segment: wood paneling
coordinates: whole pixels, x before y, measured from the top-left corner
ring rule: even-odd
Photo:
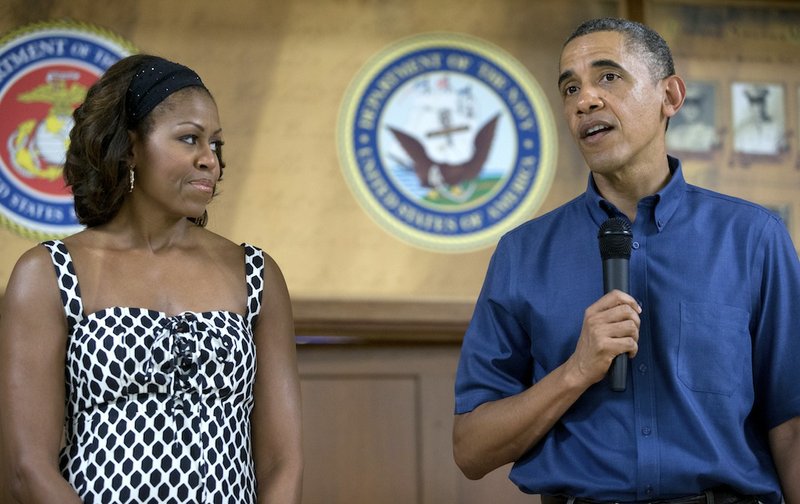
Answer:
[[[474,504],[493,502],[536,504],[538,497],[523,494],[507,479],[508,467],[501,468],[479,481],[469,481],[459,471],[452,457],[453,384],[459,351],[458,345],[377,345],[299,345],[298,351],[303,397],[303,419],[306,468],[304,483],[304,504],[372,503],[423,504],[457,503]]]
[[[351,374],[345,367],[339,374],[306,374],[301,382],[304,400],[304,427],[307,443],[306,473],[308,477],[303,500],[307,504],[338,502],[377,502],[389,504],[417,503],[420,486],[419,462],[420,454],[418,423],[419,382],[413,374],[399,375],[383,375],[379,372],[360,376]],[[374,477],[376,472],[390,477]]]

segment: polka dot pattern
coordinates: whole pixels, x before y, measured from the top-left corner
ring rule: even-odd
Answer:
[[[60,240],[45,242],[53,260],[70,333],[66,363],[66,444],[60,455],[60,469],[85,503],[255,503],[256,484],[251,450],[250,429],[256,362],[252,328],[261,306],[264,259],[260,249],[243,243],[248,294],[247,316],[225,311],[186,312],[173,316],[144,308],[114,307],[85,315],[77,277],[68,251]]]

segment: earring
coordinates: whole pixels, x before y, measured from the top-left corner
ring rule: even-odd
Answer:
[[[129,169],[129,193],[133,192],[135,183],[135,174],[134,170],[135,166],[130,164]]]

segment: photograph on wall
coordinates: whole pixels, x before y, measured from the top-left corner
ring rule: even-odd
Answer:
[[[800,171],[800,127],[797,128],[798,133],[798,137],[796,145],[799,146],[795,150],[796,161],[795,162],[795,168]],[[797,117],[800,122],[800,85],[797,88]]]
[[[777,156],[786,150],[785,112],[784,101],[784,90],[783,85],[772,83],[735,82],[731,86],[733,131],[733,147],[735,152],[742,154],[765,156]]]
[[[671,118],[666,138],[668,150],[686,154],[708,154],[720,146],[720,136],[716,121],[716,87],[712,82],[694,81],[686,81],[686,96],[683,106],[676,115]]]

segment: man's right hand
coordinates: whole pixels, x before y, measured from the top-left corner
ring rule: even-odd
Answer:
[[[580,382],[591,385],[603,379],[608,371],[614,358],[619,354],[626,353],[631,359],[637,354],[641,308],[635,299],[628,294],[618,290],[613,290],[605,295],[585,310],[581,332],[575,351],[566,363],[570,374]]]

